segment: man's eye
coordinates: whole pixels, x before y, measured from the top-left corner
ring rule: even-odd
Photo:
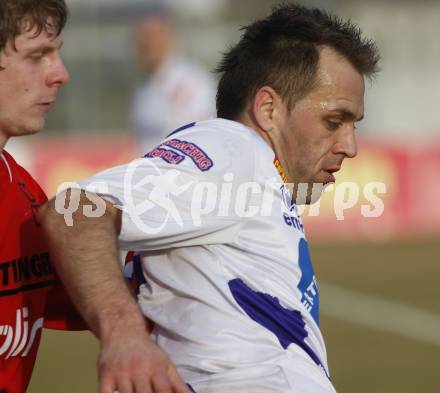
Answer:
[[[41,52],[35,52],[37,53],[33,53],[28,57],[33,61],[38,61],[42,59],[43,55],[43,53]]]
[[[337,120],[327,120],[327,125],[330,130],[337,130],[342,124],[342,122]]]

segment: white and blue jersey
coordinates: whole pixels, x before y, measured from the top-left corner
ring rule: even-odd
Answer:
[[[119,247],[137,252],[133,264],[129,266],[137,277],[139,284],[137,299],[144,314],[155,323],[153,335],[158,344],[167,352],[182,376],[197,393],[262,392],[329,393],[334,391],[329,379],[325,346],[319,327],[319,295],[302,222],[274,164],[274,153],[268,144],[253,130],[239,123],[221,119],[215,119],[189,125],[173,133],[157,148],[132,163],[105,171],[82,183],[83,188],[95,182],[105,183],[108,189],[104,192],[123,210]]]

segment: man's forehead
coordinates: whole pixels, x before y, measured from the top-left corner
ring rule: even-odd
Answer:
[[[323,49],[320,53],[320,59],[314,88],[310,92],[308,98],[321,108],[331,111],[339,111],[347,115],[352,114],[355,120],[363,116],[364,98],[364,78],[353,66],[350,62],[337,52],[331,49]]]
[[[317,73],[317,82],[316,86],[335,88],[348,88],[346,89],[362,87],[363,89],[364,81],[364,77],[353,65],[347,58],[335,50],[324,46],[320,51]]]
[[[30,49],[42,46],[52,47],[55,48],[60,47],[63,37],[61,33],[58,36],[56,30],[50,26],[43,28],[40,32],[36,24],[30,28],[29,27],[16,37],[14,41],[15,46],[18,51],[21,49]]]
[[[324,101],[320,102],[320,107],[326,111],[332,113],[339,115],[348,120],[355,121],[361,121],[364,117],[364,107],[363,102],[358,104],[344,100],[335,100],[333,101]]]
[[[330,115],[336,115],[352,121],[360,121],[364,115],[364,100],[363,89],[359,87],[357,91],[351,92],[329,88],[324,85],[318,85],[307,95],[296,103],[295,107],[308,111],[313,111],[324,112]]]

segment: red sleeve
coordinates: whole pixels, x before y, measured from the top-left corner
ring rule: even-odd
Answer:
[[[79,314],[71,302],[66,292],[59,279],[55,275],[55,283],[49,292],[47,298],[46,303],[44,327],[46,328],[58,330],[71,330],[75,331],[82,330],[88,330],[87,324],[85,322]]]
[[[5,166],[0,173],[1,190],[0,195],[0,207],[2,212],[0,223],[0,261],[8,261],[18,257],[17,256],[26,258],[30,255],[45,255],[49,266],[45,271],[44,277],[40,279],[38,275],[30,277],[27,281],[23,281],[21,285],[34,285],[43,280],[44,287],[29,293],[20,292],[15,298],[19,308],[32,304],[33,316],[34,320],[44,315],[46,321],[44,326],[49,328],[69,330],[83,330],[88,328],[71,303],[55,273],[50,265],[50,252],[38,219],[37,211],[40,206],[47,202],[47,198],[43,190],[27,171],[18,164],[8,152],[0,150]],[[0,320],[0,326],[4,322]]]
[[[60,330],[71,330],[75,331],[82,330],[89,330],[86,324],[71,302],[61,282],[54,271],[54,285],[49,291],[46,298],[45,309],[44,328]],[[27,172],[23,170],[22,176],[28,176],[28,183],[33,183],[33,191],[37,197],[40,205],[48,201],[44,192],[41,188]]]
[[[45,306],[45,316],[44,327],[46,328],[60,330],[89,330],[86,324],[71,302],[61,282],[54,272],[54,284],[47,294]],[[21,177],[25,177],[27,180],[27,184],[32,185],[32,191],[37,198],[39,205],[41,205],[48,201],[44,192],[36,181],[31,176],[27,171],[22,170]]]

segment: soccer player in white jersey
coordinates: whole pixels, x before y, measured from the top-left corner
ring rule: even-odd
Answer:
[[[325,347],[319,327],[319,295],[302,223],[296,209],[298,202],[309,203],[318,197],[320,186],[335,181],[333,173],[339,170],[344,159],[356,156],[355,124],[364,114],[364,78],[375,74],[379,57],[374,43],[363,38],[357,27],[318,10],[292,5],[276,8],[271,15],[246,27],[240,42],[227,53],[218,69],[221,76],[217,97],[218,119],[193,123],[175,131],[150,153],[128,164],[105,171],[80,184],[88,193],[72,189],[49,204],[44,215],[44,224],[55,254],[59,273],[82,314],[101,341],[99,368],[101,393],[184,392],[188,389],[200,393],[333,393]],[[125,272],[137,279],[135,302],[127,289],[118,265],[117,238],[120,248],[136,251]],[[69,206],[79,206],[71,222],[60,214],[66,196]],[[143,316],[155,323],[150,339]],[[104,204],[105,214],[97,214]],[[97,200],[97,193],[106,200]]]

